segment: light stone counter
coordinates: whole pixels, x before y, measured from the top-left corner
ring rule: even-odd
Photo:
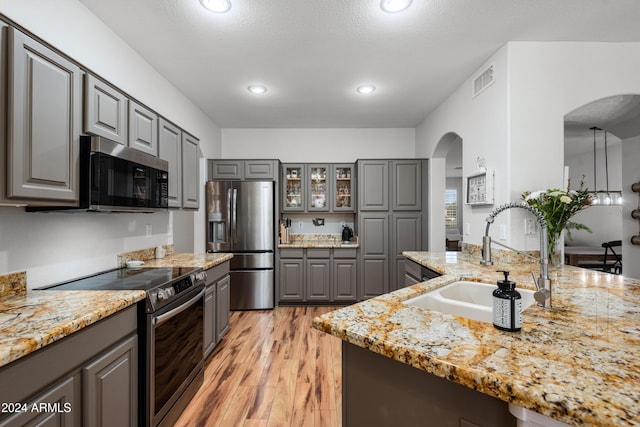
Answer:
[[[279,243],[277,248],[359,248],[358,238],[355,236],[348,242],[343,242],[340,234],[294,234],[290,236],[290,243]]]
[[[25,271],[0,276],[0,367],[14,361],[122,310],[144,299],[146,293],[140,290],[132,291],[111,291],[27,290]],[[172,246],[168,246],[169,255],[161,259],[153,259],[154,248],[118,255],[118,265],[124,265],[127,259],[145,259],[144,267],[200,267],[206,270],[231,259],[233,254],[194,254],[172,253]]]
[[[503,276],[495,270],[507,269],[519,287],[534,289],[530,272],[539,272],[539,264],[511,260],[486,267],[479,264],[479,255],[460,252],[405,252],[406,257],[443,274],[443,276],[328,313],[314,319],[314,327],[350,343],[486,394],[573,425],[623,426],[640,425],[640,281],[568,266],[550,269],[555,309],[544,309],[535,305],[522,312],[522,330],[518,332],[503,332],[486,323],[404,305],[402,301],[463,278],[494,283]]]

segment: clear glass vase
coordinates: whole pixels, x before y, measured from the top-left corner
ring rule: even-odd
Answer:
[[[562,249],[562,233],[550,233],[548,237],[548,247],[549,265],[553,267],[560,267],[564,263]]]

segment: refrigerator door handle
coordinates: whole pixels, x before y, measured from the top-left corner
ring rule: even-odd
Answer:
[[[232,232],[231,228],[232,220],[232,211],[231,198],[232,190],[230,187],[227,191],[227,208],[226,231],[226,242],[231,242]]]
[[[233,190],[233,200],[232,198],[233,211],[232,222],[233,220],[232,227],[232,233],[233,243],[237,243],[237,190],[235,187]]]

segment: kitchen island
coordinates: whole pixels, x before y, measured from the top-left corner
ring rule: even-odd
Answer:
[[[573,425],[594,425],[615,426],[640,425],[640,281],[569,266],[550,269],[553,286],[554,309],[544,309],[534,305],[522,312],[522,330],[518,332],[503,332],[486,323],[404,305],[403,301],[464,278],[493,284],[503,276],[495,270],[509,270],[518,287],[533,289],[531,273],[539,270],[539,264],[508,259],[491,266],[480,266],[478,253],[462,252],[405,252],[408,259],[443,274],[437,278],[334,311],[314,319],[314,327],[342,339],[345,346],[354,346],[423,371],[415,374],[427,373],[492,397]],[[348,402],[349,396],[343,395],[343,402]]]

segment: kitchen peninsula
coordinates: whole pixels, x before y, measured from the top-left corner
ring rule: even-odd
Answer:
[[[530,272],[538,270],[538,264],[512,260],[500,260],[490,267],[480,266],[479,253],[467,252],[404,252],[407,259],[441,273],[440,277],[334,311],[314,319],[315,328],[343,339],[343,402],[349,402],[349,411],[343,409],[344,422],[349,425],[358,401],[392,389],[401,395],[404,387],[399,378],[384,382],[383,370],[410,366],[420,371],[411,371],[410,376],[456,383],[483,394],[536,412],[571,425],[619,426],[640,424],[640,308],[640,281],[568,266],[550,269],[553,286],[554,309],[544,309],[535,305],[523,310],[521,332],[503,332],[486,323],[404,305],[404,301],[462,278],[493,283],[503,275],[495,271],[507,269],[519,288],[534,288]],[[360,396],[349,395],[349,371],[344,364],[363,352],[378,366],[369,385],[380,388]],[[392,403],[385,405],[369,400],[367,407],[371,417],[383,420],[394,416],[396,409]],[[462,408],[468,405],[462,395],[458,395],[456,406]],[[413,399],[419,406],[428,407],[428,402]],[[415,408],[418,417],[421,408]]]

